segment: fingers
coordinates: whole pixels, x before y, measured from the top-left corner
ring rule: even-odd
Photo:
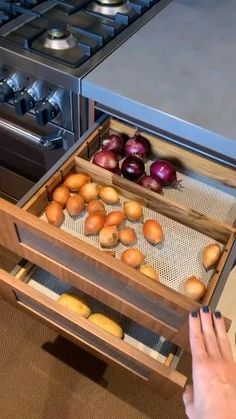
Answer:
[[[208,357],[207,356],[206,348],[205,346],[201,328],[201,324],[199,314],[195,311],[190,314],[189,321],[190,346],[191,346],[192,357],[193,363],[201,360]]]
[[[206,349],[209,356],[215,359],[220,359],[221,355],[219,347],[214,328],[211,314],[208,307],[207,306],[203,306],[200,311],[200,315],[201,321],[202,331]]]
[[[213,316],[213,322],[216,335],[220,351],[224,359],[228,360],[229,361],[233,361],[233,356],[231,347],[229,339],[226,332],[225,324],[220,312],[216,311]]]
[[[185,411],[186,413],[189,418],[192,417],[193,401],[193,386],[191,385],[187,385],[185,390],[183,394],[183,400],[185,407]]]

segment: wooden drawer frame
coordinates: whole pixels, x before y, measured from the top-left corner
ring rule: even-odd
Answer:
[[[127,373],[137,380],[152,388],[166,398],[170,397],[178,390],[184,388],[186,381],[186,377],[174,370],[178,356],[178,351],[176,357],[171,352],[164,363],[150,357],[134,347],[102,330],[82,317],[74,313],[50,298],[38,291],[28,286],[26,280],[33,265],[29,263],[17,270],[14,276],[0,269],[0,295],[14,306],[28,313],[60,334],[98,357],[106,362],[115,364],[125,369]]]
[[[94,129],[80,148],[76,147],[65,156],[42,181],[36,192],[31,194],[24,206],[24,211],[0,199],[0,243],[11,250],[50,272],[61,279],[67,281],[96,298],[112,306],[112,307],[184,348],[189,348],[188,331],[188,312],[194,309],[198,309],[200,305],[191,301],[184,296],[167,287],[148,278],[143,281],[143,275],[133,269],[106,255],[94,247],[73,237],[69,234],[44,222],[34,215],[43,211],[48,202],[48,196],[56,185],[72,170],[75,160],[81,170],[89,172],[100,182],[113,185],[117,188],[125,191],[127,197],[134,198],[139,197],[146,206],[150,206],[161,213],[198,230],[225,244],[224,251],[216,269],[205,297],[202,303],[214,306],[224,286],[228,272],[234,263],[236,243],[235,238],[235,227],[214,220],[210,220],[205,216],[182,206],[111,173],[104,170],[82,159],[73,156],[78,154],[85,157],[89,147],[90,151],[101,138],[101,133],[107,129],[112,122],[108,119]],[[131,287],[136,297],[132,301],[110,289],[93,282],[85,272],[79,272],[63,261],[63,256],[67,253],[71,259],[77,259],[105,275],[109,275],[111,282],[117,280],[118,275],[121,286]],[[25,232],[35,240],[50,247],[52,255],[53,249],[58,253],[57,260],[48,253],[37,247],[33,248],[22,241],[22,232]],[[214,170],[218,164],[210,162],[208,167],[202,163],[203,158],[195,155],[195,163],[206,174],[213,176]],[[234,180],[231,169],[222,168],[220,174],[221,178],[231,184]],[[143,305],[137,304],[136,298],[141,295],[146,299]],[[157,306],[156,310],[152,311],[147,308],[149,303]],[[120,123],[112,120],[113,126],[119,129]]]

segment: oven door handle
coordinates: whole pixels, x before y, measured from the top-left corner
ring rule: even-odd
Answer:
[[[62,136],[59,132],[51,134],[44,136],[40,136],[27,130],[27,129],[20,127],[17,125],[2,118],[0,118],[0,129],[12,134],[17,137],[20,137],[20,139],[30,143],[41,148],[49,150],[57,149],[63,147],[63,140]]]

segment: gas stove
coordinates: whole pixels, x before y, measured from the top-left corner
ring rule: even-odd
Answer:
[[[76,141],[80,141],[81,136],[88,127],[88,119],[90,104],[85,98],[81,97],[81,79],[138,30],[149,20],[167,5],[172,0],[0,0],[0,131],[7,128],[13,136],[15,132],[31,132],[18,136],[18,140],[27,137],[27,144],[31,141],[47,149],[48,158],[53,152],[54,156],[50,161],[54,160]],[[26,149],[22,141],[21,154],[27,154]],[[4,154],[0,145],[0,156]],[[62,147],[58,155],[58,144]],[[24,165],[22,158],[20,165]]]
[[[23,51],[28,51],[72,68],[77,68],[116,37],[155,4],[161,2],[157,0],[71,0],[67,1],[59,0],[36,0],[6,1],[0,0],[0,39],[12,46],[19,48]]]

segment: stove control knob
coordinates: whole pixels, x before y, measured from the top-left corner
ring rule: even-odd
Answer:
[[[14,90],[4,81],[0,81],[0,103],[7,103],[14,95]]]
[[[23,115],[35,107],[35,101],[32,95],[31,95],[25,90],[24,90],[15,95],[14,101],[15,109],[15,110],[18,115]]]
[[[39,125],[44,125],[53,120],[58,114],[60,110],[56,103],[52,103],[48,100],[42,100],[36,105],[35,110],[36,120]]]

